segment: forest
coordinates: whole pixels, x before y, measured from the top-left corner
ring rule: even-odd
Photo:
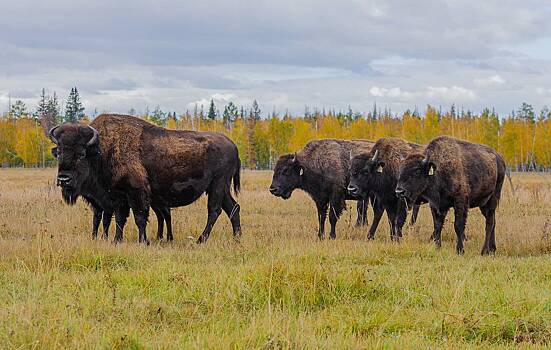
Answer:
[[[152,112],[147,108],[142,114],[130,109],[129,114],[136,115],[155,124],[171,129],[220,132],[226,134],[237,144],[243,166],[252,169],[271,169],[279,155],[300,150],[309,140],[327,138],[376,140],[383,137],[399,137],[409,141],[422,144],[439,135],[447,135],[490,146],[502,154],[511,169],[521,171],[546,171],[551,169],[551,111],[546,107],[537,113],[530,104],[524,103],[506,116],[498,116],[494,109],[486,108],[479,113],[463,110],[458,111],[454,104],[446,110],[429,105],[422,111],[415,109],[399,113],[373,105],[373,109],[366,113],[354,112],[350,107],[346,112],[305,107],[303,115],[278,114],[275,110],[264,115],[256,99],[250,107],[239,106],[230,101],[220,112],[212,99],[208,107],[197,106],[182,113],[163,112],[158,105]],[[52,166],[55,160],[49,152],[53,145],[48,139],[45,132],[54,125],[64,122],[90,122],[98,113],[86,114],[76,87],[70,91],[63,113],[56,95],[47,96],[43,89],[36,111],[31,113],[22,101],[15,101],[7,113],[0,116],[0,166],[5,167],[39,167]]]

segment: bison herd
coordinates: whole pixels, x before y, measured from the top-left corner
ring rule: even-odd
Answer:
[[[390,238],[400,240],[408,211],[412,209],[411,224],[415,222],[420,205],[428,203],[432,214],[434,226],[431,238],[438,247],[441,243],[441,232],[448,210],[454,208],[454,226],[457,237],[456,253],[464,253],[465,226],[469,208],[479,207],[486,221],[483,255],[495,252],[495,213],[500,197],[505,175],[509,175],[503,158],[492,148],[441,135],[423,146],[395,138],[383,138],[375,142],[360,140],[349,141],[329,139],[310,141],[298,153],[281,155],[275,165],[270,193],[287,200],[295,189],[303,189],[313,200],[317,208],[319,240],[325,237],[325,220],[329,215],[330,239],[336,238],[336,225],[349,199],[357,201],[357,226],[366,225],[367,206],[372,204],[374,215],[367,237],[372,240],[385,210],[390,226]],[[51,151],[58,161],[57,185],[61,187],[63,200],[72,206],[81,196],[93,210],[92,232],[94,239],[103,220],[103,238],[107,239],[111,218],[115,214],[116,225],[115,242],[121,241],[125,224],[131,208],[139,231],[139,242],[149,243],[146,232],[150,208],[155,212],[158,220],[157,238],[162,240],[165,225],[167,240],[172,241],[171,208],[189,205],[206,193],[208,214],[205,228],[196,242],[205,243],[222,210],[230,219],[235,239],[241,235],[240,207],[231,193],[239,194],[241,166],[237,147],[228,137],[218,133],[170,130],[153,125],[141,119],[124,115],[105,114],[96,118],[90,125],[66,123],[55,127],[50,131],[50,138],[57,146]]]

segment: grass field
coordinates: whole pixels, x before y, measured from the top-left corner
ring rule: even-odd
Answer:
[[[155,219],[153,213],[147,230],[152,243],[149,247],[138,245],[136,227],[131,219],[125,230],[125,243],[117,245],[104,241],[91,241],[91,211],[81,202],[72,208],[63,204],[59,190],[54,186],[55,170],[1,170],[0,175],[0,348],[180,348],[261,349],[284,348],[507,348],[512,347],[551,348],[551,177],[533,174],[513,175],[517,197],[512,196],[508,183],[498,210],[496,236],[498,252],[494,257],[480,257],[483,235],[483,218],[478,210],[472,210],[468,220],[465,256],[456,256],[453,215],[449,215],[443,233],[443,246],[439,251],[428,242],[432,227],[429,210],[423,206],[416,227],[406,229],[402,243],[391,243],[385,217],[374,242],[365,242],[366,228],[354,229],[355,212],[347,210],[339,222],[336,241],[316,241],[317,222],[314,203],[299,190],[287,202],[273,197],[267,191],[271,178],[271,172],[243,172],[243,192],[238,199],[242,207],[243,236],[240,243],[232,241],[229,220],[222,214],[207,244],[198,247],[189,238],[199,236],[206,219],[205,197],[193,205],[173,211],[175,242],[155,242]]]

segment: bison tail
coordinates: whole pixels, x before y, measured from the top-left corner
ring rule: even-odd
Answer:
[[[241,163],[241,162],[238,156],[237,161],[237,166],[235,172],[233,176],[233,186],[234,192],[237,196],[239,194],[241,187],[240,181]]]

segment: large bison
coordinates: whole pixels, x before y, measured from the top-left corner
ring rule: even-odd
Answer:
[[[330,239],[336,238],[336,224],[342,212],[346,207],[345,200],[358,200],[358,224],[365,220],[367,207],[368,197],[362,198],[348,194],[346,189],[349,179],[349,167],[351,155],[355,155],[367,151],[373,146],[374,142],[357,140],[352,141],[329,139],[310,141],[299,153],[282,155],[278,160],[275,167],[272,181],[269,191],[275,196],[288,199],[296,188],[301,189],[308,193],[315,203],[317,208],[319,224],[318,237],[322,239],[325,233],[325,222],[329,208],[329,221],[331,226]],[[375,216],[371,227],[380,220],[383,210],[381,206],[374,205]]]
[[[469,208],[479,207],[486,220],[485,235],[485,241],[482,250],[482,256],[496,251],[495,236],[495,212],[501,195],[501,191],[506,171],[506,165],[502,157],[493,149],[484,145],[470,143],[450,137],[443,136],[436,138],[429,143],[422,154],[410,154],[402,164],[400,168],[398,183],[395,191],[397,195],[404,199],[409,207],[420,199],[429,202],[434,220],[434,227],[433,238],[437,246],[441,246],[441,232],[444,221],[449,208],[454,208],[455,219],[454,226],[457,237],[456,251],[459,255],[464,252],[464,232]]]
[[[139,231],[139,242],[147,242],[146,228],[150,207],[165,208],[184,206],[192,203],[204,193],[208,195],[208,217],[206,225],[198,240],[199,243],[206,241],[222,209],[230,217],[235,238],[241,233],[239,206],[232,196],[230,188],[232,180],[235,194],[240,190],[240,161],[236,145],[224,135],[216,133],[168,130],[131,116],[106,114],[99,116],[89,125],[66,123],[51,130],[50,137],[57,144],[58,166],[58,182],[62,188],[62,196],[67,203],[74,204],[78,196],[91,197],[100,208],[115,212],[117,223],[116,241],[122,240],[122,232],[118,231],[119,222],[123,224],[128,214],[128,207],[132,208]]]
[[[402,236],[402,229],[407,215],[407,211],[403,201],[399,200],[395,193],[395,189],[397,184],[400,164],[405,157],[412,152],[418,151],[422,146],[414,143],[410,143],[397,138],[383,138],[378,140],[369,152],[364,153],[354,156],[351,161],[350,172],[350,181],[348,185],[348,192],[354,196],[364,196],[368,193],[373,193],[378,201],[386,211],[391,228],[391,239],[396,240]],[[418,212],[419,206],[415,204],[411,222],[414,223]],[[376,231],[370,232],[367,239],[373,239]]]

